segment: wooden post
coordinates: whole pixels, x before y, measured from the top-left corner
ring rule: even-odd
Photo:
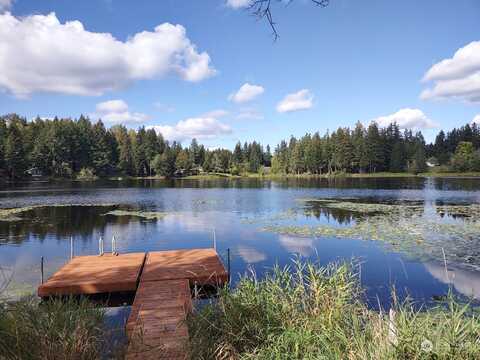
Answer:
[[[41,260],[41,265],[40,263],[41,270],[40,268],[41,272],[41,284],[45,283],[44,282],[44,258],[42,255]]]

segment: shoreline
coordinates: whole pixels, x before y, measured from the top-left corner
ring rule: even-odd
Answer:
[[[374,179],[397,178],[452,178],[475,179],[480,178],[480,172],[450,173],[441,172],[443,173],[430,172],[414,174],[404,172],[400,173],[381,172],[377,173],[366,173],[362,174],[356,173],[328,174],[258,174],[252,173],[240,175],[235,175],[224,173],[212,173],[179,177],[167,178],[163,176],[153,176],[141,177],[123,176],[101,177],[85,179],[51,178],[47,177],[37,178],[25,178],[14,181],[4,179],[0,179],[0,185],[7,185],[36,182],[41,183],[66,182],[92,183],[105,180],[112,181],[145,180],[198,180],[221,179],[258,179],[271,180],[294,179]]]

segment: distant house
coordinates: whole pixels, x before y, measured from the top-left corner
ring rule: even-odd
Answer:
[[[32,167],[26,171],[26,173],[33,177],[39,177],[43,176],[43,175],[42,171],[38,168],[36,167]]]

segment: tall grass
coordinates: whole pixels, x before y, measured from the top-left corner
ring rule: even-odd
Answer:
[[[275,268],[261,281],[253,274],[243,277],[234,291],[222,290],[217,300],[195,311],[188,320],[191,340],[190,349],[191,359],[385,359],[480,359],[480,321],[473,308],[468,304],[460,304],[451,294],[446,302],[433,308],[420,310],[408,301],[398,304],[388,313],[369,310],[363,301],[362,290],[350,266],[339,264],[322,267],[309,263],[296,262],[294,266],[285,268]]]
[[[0,359],[17,359],[21,360],[40,359],[97,359],[101,358],[106,346],[106,338],[104,326],[104,313],[100,308],[92,306],[87,300],[54,300],[41,303],[35,298],[28,298],[12,303],[0,303]]]

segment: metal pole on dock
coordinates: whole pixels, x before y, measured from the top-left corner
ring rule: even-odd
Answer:
[[[100,236],[99,241],[99,255],[103,255],[104,253],[103,238],[104,237]]]
[[[116,254],[116,240],[114,234],[112,237],[112,254]]]
[[[41,272],[41,284],[45,283],[44,282],[44,258],[42,255],[41,260],[40,268]]]
[[[70,257],[72,260],[74,256],[73,241],[73,236],[71,236],[70,239]]]
[[[213,232],[213,246],[216,251],[216,231],[214,227]]]

